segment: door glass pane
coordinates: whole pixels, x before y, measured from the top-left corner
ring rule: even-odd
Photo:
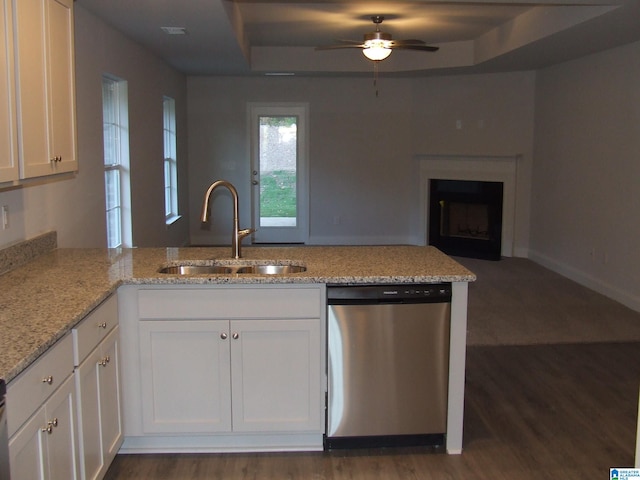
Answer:
[[[259,158],[260,194],[259,205],[260,217],[259,226],[264,227],[274,226],[295,227],[297,223],[297,154],[298,150],[297,131],[297,116],[259,116]]]

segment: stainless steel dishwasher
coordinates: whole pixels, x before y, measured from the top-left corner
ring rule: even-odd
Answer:
[[[326,449],[389,446],[424,445],[439,445],[444,443],[447,414],[451,284],[433,284],[331,286],[327,288],[328,310],[328,377]]]

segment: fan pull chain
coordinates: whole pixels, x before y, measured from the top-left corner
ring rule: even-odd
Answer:
[[[375,91],[375,95],[377,98],[379,93],[378,90],[377,82],[378,78],[378,67],[379,61],[375,61],[373,62],[374,66],[374,74],[373,83]]]

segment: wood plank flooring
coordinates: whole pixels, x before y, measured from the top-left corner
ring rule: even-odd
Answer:
[[[442,480],[453,479],[530,480],[551,479],[576,480],[608,478],[610,466],[633,466],[640,371],[640,343],[589,343],[521,346],[472,346],[467,349],[467,382],[465,416],[464,450],[462,455],[448,456],[440,449],[420,448],[265,454],[118,455],[107,474],[106,479],[130,480],[295,479],[329,480],[388,479]]]

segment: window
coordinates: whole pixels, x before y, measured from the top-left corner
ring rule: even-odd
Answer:
[[[165,196],[165,216],[167,225],[179,218],[178,207],[177,164],[176,141],[176,128],[175,99],[165,96],[163,99],[163,122],[164,152],[164,174]]]
[[[128,117],[127,82],[106,76],[102,80],[104,152],[105,182],[107,241],[108,248],[127,247],[132,247],[131,208],[129,178],[129,150]]]

